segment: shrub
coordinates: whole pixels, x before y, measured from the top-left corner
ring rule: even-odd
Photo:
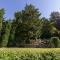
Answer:
[[[60,47],[60,41],[58,37],[52,37],[50,41],[51,46],[56,48]]]

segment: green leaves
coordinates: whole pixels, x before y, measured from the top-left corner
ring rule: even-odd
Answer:
[[[33,5],[29,4],[31,5],[26,5],[25,9],[19,12],[17,12],[15,13],[16,23],[17,29],[16,27],[16,32],[15,37],[17,38],[15,38],[18,43],[22,41],[23,42],[24,40],[26,44],[26,41],[31,41],[30,40],[30,39],[34,39],[32,38],[37,39],[39,37],[41,28],[41,21],[39,17],[40,17],[40,13],[39,13],[38,9],[36,9]],[[28,43],[29,42],[27,42],[27,43]]]
[[[7,47],[8,42],[10,33],[11,28],[11,24],[10,21],[6,21],[6,25],[5,32],[2,37],[2,47]]]
[[[4,12],[4,9],[0,9],[0,32],[1,34],[2,24]]]

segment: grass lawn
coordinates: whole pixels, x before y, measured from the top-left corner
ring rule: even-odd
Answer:
[[[0,48],[0,60],[60,60],[60,48]]]

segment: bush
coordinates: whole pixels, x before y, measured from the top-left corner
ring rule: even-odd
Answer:
[[[60,47],[60,41],[58,37],[52,37],[50,41],[51,46],[56,48]]]

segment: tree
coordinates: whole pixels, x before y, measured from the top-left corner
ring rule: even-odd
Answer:
[[[1,37],[1,36],[2,24],[3,21],[4,9],[0,9],[0,37]],[[0,39],[1,39],[1,38],[0,38]]]
[[[60,27],[60,13],[58,12],[52,12],[51,15],[50,20],[54,22],[54,25],[59,31]]]
[[[41,38],[43,39],[47,39],[51,38],[51,30],[52,26],[50,25],[50,21],[44,17],[42,19],[43,25],[41,31]]]
[[[34,6],[30,4],[31,5],[26,5],[25,9],[20,12],[16,12],[15,15],[17,25],[15,37],[16,37],[16,41],[19,43],[23,41],[27,42],[25,43],[30,43],[30,39],[35,38],[33,39],[37,39],[40,34],[41,22],[41,20],[39,18],[41,14],[41,12],[40,14],[37,8],[36,10]]]
[[[6,21],[5,33],[3,34],[2,39],[2,45],[1,43],[2,47],[7,47],[8,42],[10,33],[11,26],[11,22],[9,21],[10,20]]]
[[[51,15],[50,19],[53,23],[53,24],[57,31],[57,34],[60,35],[60,13],[58,12],[52,12]]]
[[[10,36],[9,35],[8,47],[16,46],[15,43],[16,43],[15,39],[16,27],[16,20],[14,20],[16,19],[12,20],[11,25]]]
[[[58,19],[60,18],[60,13],[58,12],[52,12],[50,15],[50,19],[53,23],[54,22]]]

